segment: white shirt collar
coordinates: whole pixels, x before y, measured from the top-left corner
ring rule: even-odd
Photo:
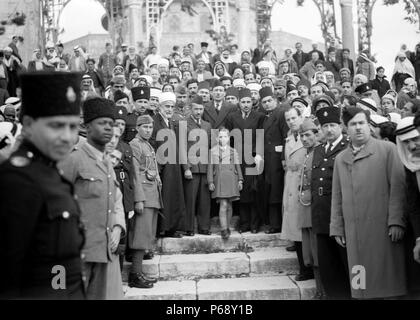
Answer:
[[[336,149],[335,148],[338,144],[343,138],[343,137],[342,133],[332,144],[333,148],[332,146],[332,149]],[[327,143],[327,150],[329,149],[330,143]]]

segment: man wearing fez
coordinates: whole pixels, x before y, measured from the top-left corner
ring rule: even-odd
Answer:
[[[142,103],[139,101],[144,99],[146,94],[146,87],[133,87],[131,90],[132,97],[135,105],[129,103],[125,106],[127,110],[126,125],[126,129],[122,140],[127,143],[128,143],[137,135],[137,131],[136,126],[137,119],[141,114],[136,110],[138,110],[137,106]],[[117,92],[116,94],[121,95]]]
[[[312,197],[311,207],[312,225],[312,230],[316,236],[318,248],[318,259],[320,278],[328,299],[350,299],[349,276],[346,249],[338,245],[329,235],[332,183],[334,164],[336,156],[348,146],[348,139],[342,135],[341,116],[340,108],[330,107],[321,108],[316,114],[318,120],[321,126],[322,133],[327,142],[316,147],[314,151],[313,159],[311,185]]]
[[[339,245],[347,249],[349,271],[354,275],[359,275],[361,281],[352,280],[361,286],[352,286],[351,291],[353,298],[361,299],[382,298],[399,296],[407,294],[406,281],[406,276],[403,238],[406,226],[404,214],[405,191],[404,178],[404,167],[398,156],[396,147],[393,143],[376,139],[371,137],[369,125],[369,112],[357,107],[349,107],[343,110],[343,121],[350,139],[349,146],[336,157],[333,174],[331,218],[330,229],[330,236],[334,237]]]
[[[253,109],[252,104],[251,91],[246,88],[239,91],[239,110],[232,112],[228,115],[225,123],[226,127],[230,132],[234,129],[239,129],[241,134],[240,140],[233,141],[239,146],[235,148],[241,156],[241,167],[244,178],[244,184],[239,203],[240,223],[240,232],[247,232],[258,233],[261,222],[260,216],[257,210],[257,177],[262,169],[263,151],[263,137],[257,137],[257,130],[262,129],[264,119],[264,115]]]
[[[260,90],[261,103],[265,111],[265,116],[263,124],[264,134],[264,168],[263,179],[259,182],[262,185],[261,192],[266,219],[269,225],[268,233],[280,233],[282,225],[282,203],[284,184],[284,170],[282,165],[284,140],[287,135],[288,129],[284,116],[284,112],[277,103],[276,98],[271,88],[264,88]]]
[[[62,172],[57,169],[57,162],[67,157],[77,139],[81,99],[80,92],[80,75],[71,73],[38,73],[21,75],[23,110],[22,120],[25,137],[17,151],[13,153],[9,159],[0,166],[0,221],[3,229],[0,233],[0,249],[3,257],[0,266],[0,299],[86,299],[82,278],[81,250],[84,242],[84,231],[80,219],[81,213],[75,197],[73,185],[62,176]]]
[[[203,101],[205,104],[210,102],[210,86],[209,82],[205,81],[201,81],[203,82],[199,82],[197,90],[197,94],[203,98]]]
[[[211,147],[211,124],[201,119],[204,112],[204,104],[203,100],[200,96],[196,96],[192,102],[191,107],[191,115],[186,119],[187,125],[187,151],[189,152],[191,147],[200,148],[196,152],[188,155],[187,163],[183,164],[184,174],[184,190],[186,206],[186,211],[185,228],[187,236],[194,236],[194,219],[197,215],[198,234],[210,235],[210,213],[211,199],[208,187],[207,174],[208,151]],[[205,150],[205,154],[201,153]]]
[[[61,166],[65,174],[75,186],[75,190],[82,212],[82,221],[86,227],[86,240],[83,251],[85,258],[84,268],[87,280],[87,296],[89,300],[118,299],[123,297],[121,276],[117,251],[121,236],[125,233],[125,223],[121,192],[118,187],[118,183],[110,160],[105,153],[105,147],[112,140],[115,115],[115,105],[112,101],[102,98],[93,98],[84,102],[83,107],[84,120],[87,131],[87,142],[82,145],[66,159]]]
[[[134,216],[129,217],[128,245],[131,251],[132,261],[129,277],[129,287],[142,288],[152,288],[153,284],[157,282],[156,279],[150,278],[143,274],[142,267],[144,258],[147,250],[153,250],[157,228],[158,212],[162,207],[161,191],[162,183],[159,174],[158,165],[155,152],[149,141],[152,135],[154,126],[152,118],[148,115],[143,115],[138,118],[137,123],[137,128],[138,134],[130,143],[133,153],[134,175],[134,194],[135,212]]]
[[[163,213],[164,217],[159,221],[159,231],[164,237],[179,238],[183,236],[179,233],[185,215],[185,207],[181,166],[178,161],[179,151],[177,140],[177,136],[179,132],[178,123],[173,120],[174,109],[176,101],[176,97],[174,93],[170,92],[165,92],[160,94],[159,100],[160,104],[157,114],[153,117],[154,123],[153,133],[150,142],[156,151],[159,167],[159,172],[162,182]]]

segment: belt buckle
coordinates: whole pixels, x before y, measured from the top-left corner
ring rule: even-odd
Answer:
[[[120,172],[120,178],[121,180],[125,180],[125,173],[124,172]]]
[[[319,187],[318,191],[318,195],[321,196],[323,196],[323,187]]]

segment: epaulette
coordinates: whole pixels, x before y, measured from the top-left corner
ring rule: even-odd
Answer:
[[[24,155],[15,155],[10,158],[10,161],[11,165],[18,168],[22,168],[27,166],[31,163],[34,156],[35,155],[31,152],[29,151]]]

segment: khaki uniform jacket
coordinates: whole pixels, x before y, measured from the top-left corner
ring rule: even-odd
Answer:
[[[75,190],[81,209],[81,220],[86,228],[86,242],[83,250],[86,262],[106,263],[118,257],[112,254],[110,248],[110,238],[112,230],[116,226],[121,226],[123,230],[121,237],[123,237],[126,229],[122,199],[114,171],[110,162],[106,165],[103,161],[98,160],[88,144],[84,143],[80,148],[72,153],[60,166],[63,171],[65,176],[74,184]]]

